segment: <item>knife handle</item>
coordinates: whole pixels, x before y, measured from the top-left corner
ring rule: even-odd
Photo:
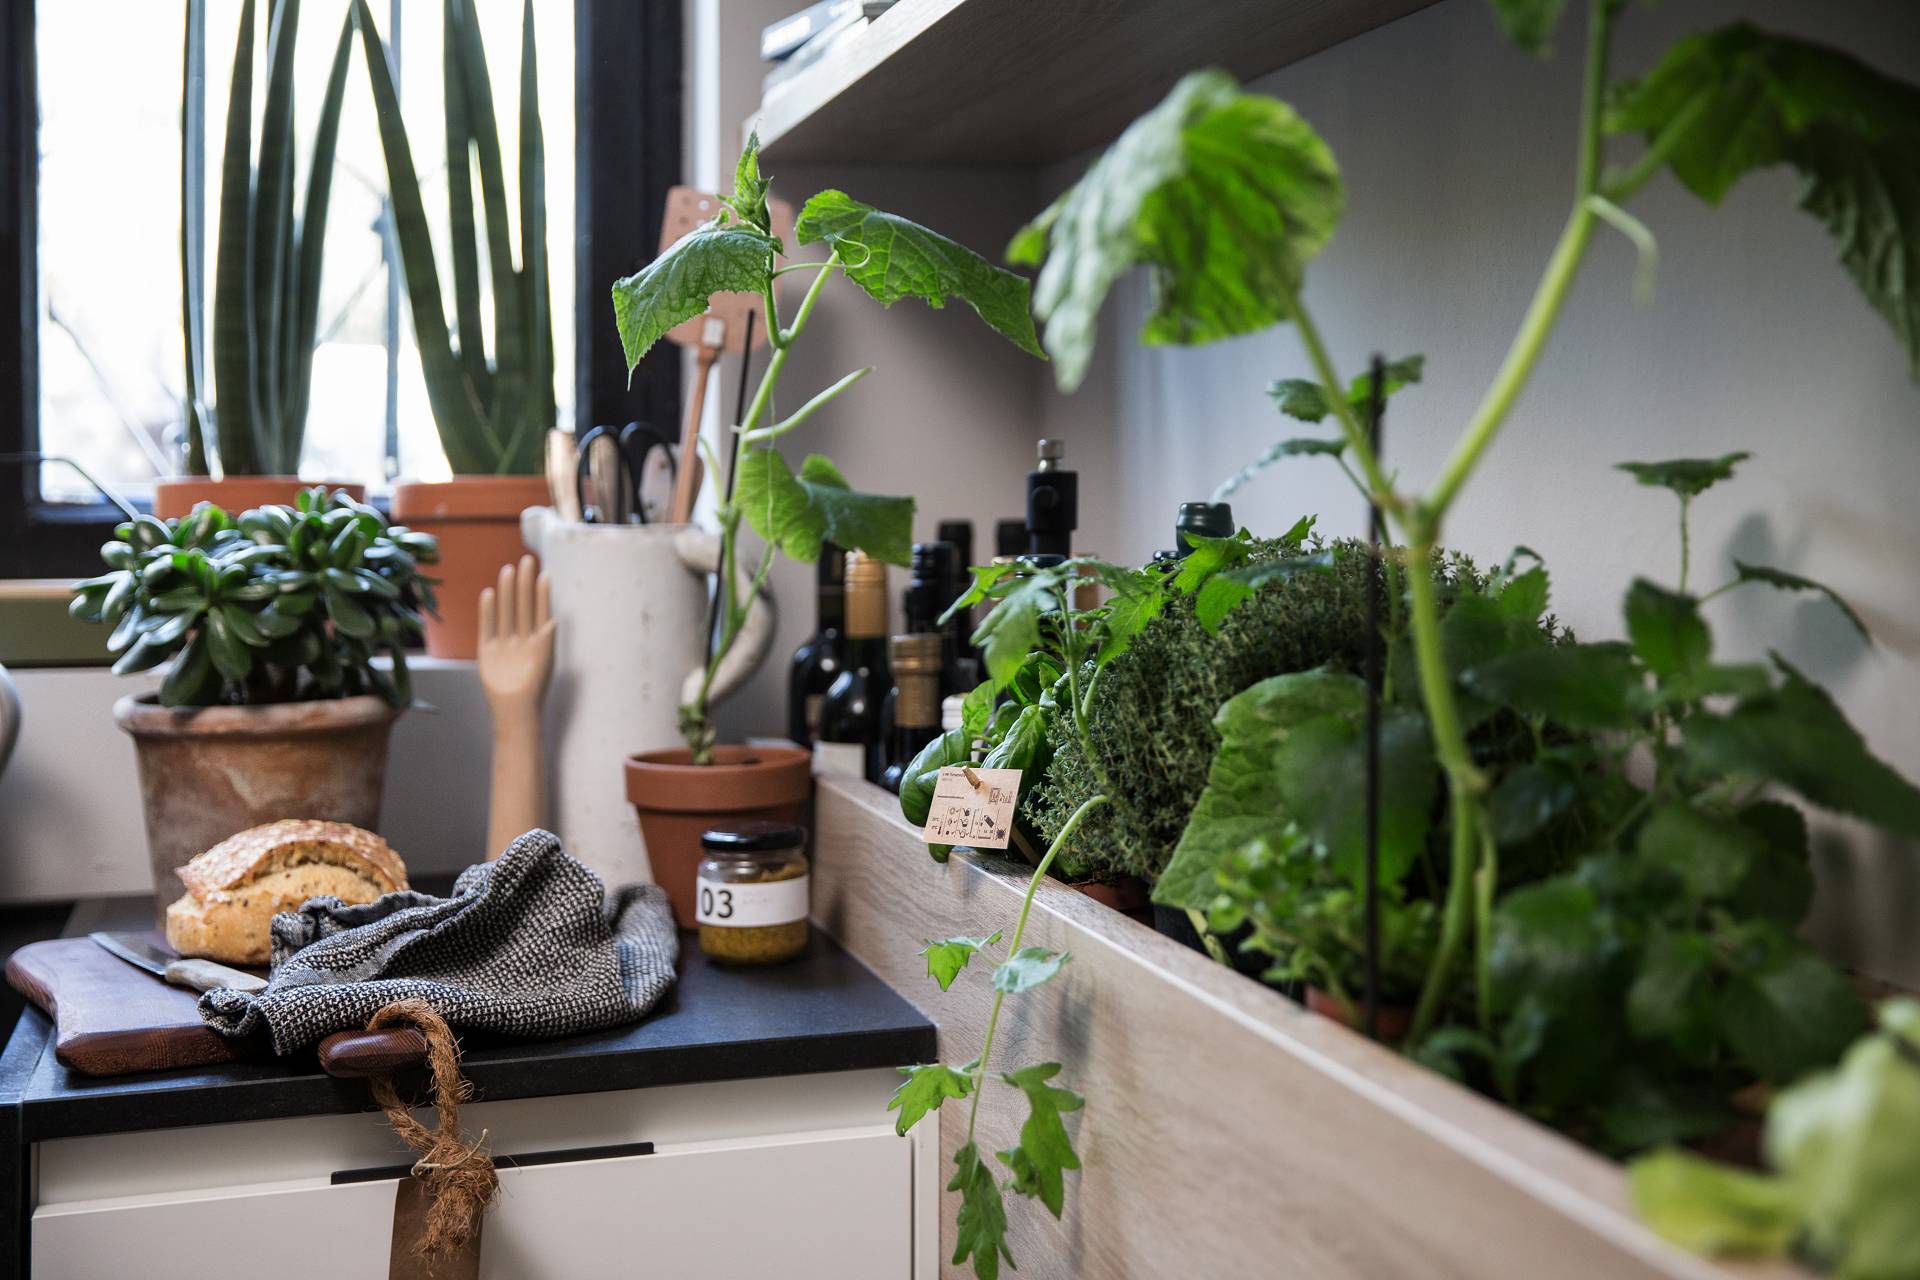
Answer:
[[[164,976],[168,983],[200,992],[222,988],[230,988],[247,993],[258,993],[267,985],[264,979],[205,959],[184,958],[174,960],[167,965]]]

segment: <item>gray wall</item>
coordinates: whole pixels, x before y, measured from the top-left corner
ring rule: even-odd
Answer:
[[[1735,555],[1823,580],[1852,601],[1880,641],[1869,651],[1825,603],[1748,588],[1709,607],[1722,657],[1759,658],[1776,648],[1832,690],[1875,749],[1911,777],[1920,777],[1920,524],[1911,492],[1920,478],[1920,397],[1893,338],[1836,265],[1824,231],[1794,208],[1794,179],[1785,170],[1747,178],[1715,212],[1662,176],[1631,207],[1660,237],[1657,298],[1638,307],[1629,294],[1634,255],[1622,239],[1603,229],[1544,362],[1450,520],[1448,542],[1493,562],[1522,542],[1546,556],[1558,612],[1586,638],[1617,637],[1620,595],[1635,574],[1671,583],[1678,572],[1673,499],[1610,469],[1615,461],[1753,451],[1737,482],[1694,503],[1694,583],[1717,584]],[[1308,301],[1344,374],[1359,374],[1370,352],[1427,354],[1428,382],[1397,399],[1389,418],[1389,460],[1409,485],[1430,479],[1503,355],[1567,210],[1577,106],[1579,40],[1570,21],[1559,58],[1535,63],[1503,43],[1482,0],[1450,0],[1266,78],[1257,87],[1288,100],[1322,132],[1341,160],[1349,189],[1348,214],[1330,248],[1309,270]],[[1070,401],[1045,396],[1042,426],[1109,424],[1113,494],[1087,544],[1135,560],[1164,544],[1175,504],[1199,496],[1278,437],[1306,432],[1276,416],[1262,391],[1273,377],[1309,375],[1291,329],[1197,350],[1144,350],[1132,341],[1145,307],[1144,280],[1133,279],[1109,314],[1088,386]],[[1823,822],[1815,934],[1839,956],[1883,976],[1920,984],[1920,848]],[[1920,10],[1887,0],[1692,2],[1629,8],[1617,50],[1621,72],[1644,70],[1676,34],[1741,17],[1839,45],[1906,79],[1920,80]],[[1302,460],[1270,472],[1235,499],[1241,521],[1269,534],[1311,511],[1331,533],[1361,532],[1360,504],[1331,466]],[[1078,174],[1084,159],[1047,175],[1048,194]]]

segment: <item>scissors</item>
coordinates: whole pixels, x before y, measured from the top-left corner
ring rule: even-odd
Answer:
[[[580,438],[575,479],[584,519],[590,523],[617,524],[659,522],[671,506],[677,467],[672,442],[666,434],[646,422],[630,422],[620,429],[597,425]]]

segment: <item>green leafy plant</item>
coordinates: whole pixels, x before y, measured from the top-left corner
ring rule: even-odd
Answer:
[[[277,505],[248,510],[236,518],[210,503],[200,503],[188,516],[165,521],[145,515],[119,525],[100,553],[110,572],[75,584],[69,611],[76,619],[108,625],[116,675],[145,671],[173,658],[158,695],[165,706],[249,705],[375,694],[400,707],[412,701],[404,648],[421,636],[417,607],[433,608],[432,582],[418,571],[439,558],[433,536],[389,525],[376,509],[318,487],[302,493],[293,507]],[[391,674],[373,665],[376,653],[391,656]]]
[[[304,200],[295,192],[294,79],[300,0],[268,0],[267,71],[258,153],[253,150],[256,0],[243,0],[232,69],[223,152],[209,359],[201,223],[189,188],[199,157],[183,152],[182,254],[183,314],[186,344],[187,471],[208,474],[207,433],[212,427],[220,469],[227,475],[292,474],[299,468],[308,412],[332,174],[351,43],[351,26],[343,23],[330,68],[314,137]],[[189,47],[203,22],[202,0],[192,0],[187,17]],[[192,110],[192,85],[183,90],[183,112]],[[209,362],[215,399],[207,401]]]
[[[387,53],[365,0],[353,0],[350,19],[360,32],[368,61],[399,250],[430,405],[449,465],[458,475],[533,474],[541,469],[546,432],[555,425],[554,364],[545,197],[545,167],[532,0],[523,3],[519,96],[518,227],[510,222],[501,144],[479,21],[472,0],[443,0],[443,71],[454,326],[449,327],[422,194]],[[484,220],[485,272],[491,284],[493,350],[489,352],[483,323],[480,255],[473,186],[477,169]]]
[[[934,780],[942,767],[972,763],[975,743],[985,744],[981,767],[1021,769],[1022,802],[1046,769],[1053,726],[1068,727],[1085,742],[1089,709],[1104,674],[1175,594],[1172,572],[1160,566],[1137,571],[1087,557],[1051,563],[1032,561],[975,568],[973,585],[947,613],[995,600],[974,634],[989,676],[964,702],[963,726],[928,744],[911,764],[901,792],[903,815],[920,825],[926,821]],[[1036,863],[991,984],[995,993],[978,1057],[959,1067],[937,1062],[902,1069],[907,1078],[889,1104],[902,1134],[948,1099],[969,1099],[967,1133],[948,1189],[961,1194],[955,1266],[970,1258],[979,1280],[995,1280],[1002,1260],[1014,1263],[1006,1245],[1004,1190],[1039,1200],[1057,1219],[1063,1211],[1064,1173],[1081,1167],[1061,1115],[1083,1107],[1081,1096],[1052,1083],[1062,1067],[1044,1062],[998,1075],[1025,1096],[1030,1110],[1016,1146],[997,1154],[1010,1173],[1004,1188],[975,1143],[975,1128],[1003,1002],[1056,978],[1070,956],[1022,945],[1034,895],[1089,817],[1111,802],[1109,790],[1086,796],[1039,852],[1030,834],[1021,839]],[[923,950],[930,978],[945,992],[977,956],[988,956],[1003,935],[998,931],[986,937],[964,936],[928,942]],[[1113,594],[1097,608],[1075,608],[1075,588],[1091,577]],[[950,850],[934,845],[933,857],[944,862]]]
[[[731,427],[735,489],[715,508],[722,542],[718,639],[694,701],[681,709],[682,729],[698,763],[711,762],[715,735],[707,706],[711,682],[767,578],[776,552],[811,564],[829,543],[904,566],[910,555],[913,500],[857,492],[828,458],[809,454],[796,473],[774,444],[872,370],[859,368],[821,391],[785,418],[772,422],[774,391],[829,279],[840,274],[883,306],[914,296],[937,308],[956,298],[968,304],[988,325],[1023,349],[1041,355],[1028,306],[1030,284],[942,235],[895,215],[872,208],[835,189],[820,192],[806,202],[795,224],[798,245],[824,245],[826,258],[775,266],[788,250],[772,232],[768,203],[769,181],[759,173],[757,136],[741,153],[732,195],[722,200],[720,213],[671,245],[648,266],[612,286],[615,315],[630,373],[656,342],[678,324],[704,313],[714,293],[744,291],[763,296],[768,339],[773,350],[742,422]],[[773,282],[782,273],[815,272],[790,324],[782,324]],[[745,591],[735,593],[742,519],[767,545]],[[726,474],[710,453],[707,468],[715,477]]]
[[[1633,1163],[1629,1183],[1636,1208],[1661,1235],[1699,1252],[1771,1257],[1794,1253],[1844,1280],[1881,1280],[1920,1273],[1920,1231],[1912,1209],[1920,1193],[1920,1147],[1912,1139],[1920,1129],[1920,1002],[1895,998],[1879,1007],[1877,1030],[1862,1033],[1836,1069],[1821,1072],[1776,1095],[1768,1110],[1765,1149],[1772,1173],[1758,1173],[1722,1165],[1668,1148]]]
[[[1801,203],[1834,235],[1844,268],[1894,330],[1912,362],[1920,363],[1919,293],[1912,292],[1920,219],[1920,92],[1833,50],[1740,26],[1679,42],[1642,80],[1614,83],[1608,72],[1615,28],[1626,8],[1619,0],[1590,0],[1572,207],[1527,312],[1490,386],[1433,481],[1423,492],[1404,492],[1373,453],[1368,429],[1301,298],[1304,268],[1332,234],[1344,197],[1338,169],[1323,141],[1284,103],[1243,93],[1220,71],[1195,73],[1131,127],[1082,179],[1011,242],[1010,257],[1042,266],[1034,295],[1059,383],[1070,390],[1085,375],[1098,309],[1115,280],[1134,265],[1148,265],[1157,285],[1143,337],[1148,343],[1200,343],[1289,321],[1296,327],[1362,488],[1397,531],[1408,566],[1425,565],[1460,492],[1505,424],[1543,353],[1599,225],[1626,234],[1650,267],[1655,239],[1624,207],[1663,167],[1710,202],[1752,170],[1785,163],[1801,175]],[[1436,584],[1424,571],[1407,573],[1414,666],[1436,757],[1446,777],[1451,834],[1441,936],[1415,1014],[1415,1042],[1437,1024],[1464,954],[1473,953],[1481,1021],[1491,1021],[1492,892],[1498,877],[1488,778],[1468,745],[1472,691],[1460,688],[1445,651]],[[1738,717],[1700,719],[1691,735],[1724,766],[1762,764],[1773,777],[1815,768],[1791,743],[1782,704],[1812,707],[1837,734],[1838,711],[1807,683],[1791,675]],[[1545,711],[1603,720],[1625,708],[1580,704],[1582,692],[1605,699],[1626,693],[1617,676],[1629,662],[1618,650],[1584,648],[1577,674],[1557,655],[1511,658],[1513,679],[1535,662],[1569,684]],[[1539,52],[1567,0],[1499,0],[1494,10],[1516,43]],[[1631,134],[1647,140],[1641,155],[1621,168],[1606,166],[1609,137]],[[1646,626],[1657,627],[1657,601],[1648,600]]]

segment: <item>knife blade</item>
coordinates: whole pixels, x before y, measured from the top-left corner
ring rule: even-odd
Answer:
[[[261,991],[267,985],[264,979],[207,959],[183,958],[169,950],[159,947],[138,933],[93,932],[89,936],[92,941],[114,956],[171,984],[199,992],[227,988],[249,993]]]

